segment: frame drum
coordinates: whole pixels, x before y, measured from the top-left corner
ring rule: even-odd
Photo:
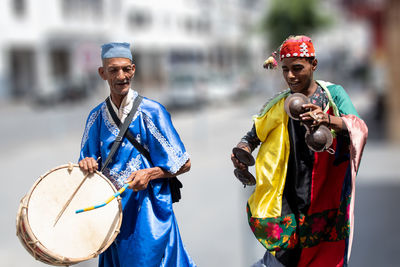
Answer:
[[[19,208],[16,221],[17,235],[26,250],[38,260],[51,265],[66,266],[78,263],[96,257],[110,246],[118,234],[122,220],[122,209],[120,197],[101,208],[77,214],[74,212],[78,209],[102,202],[117,192],[112,183],[103,175],[99,172],[89,174],[79,189],[76,191],[80,184],[85,179],[85,175],[75,163],[58,167],[46,173],[37,180],[27,194],[22,198]],[[66,208],[57,221],[56,219],[65,206]],[[68,205],[69,198],[76,192]]]

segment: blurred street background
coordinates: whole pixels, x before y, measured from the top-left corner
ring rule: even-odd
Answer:
[[[107,84],[98,77],[97,69],[100,64],[100,44],[112,41],[123,41],[131,43],[136,71],[133,84],[135,90],[164,104],[171,113],[174,124],[191,156],[193,169],[181,178],[184,185],[182,201],[174,205],[184,244],[197,264],[204,267],[225,266],[236,267],[249,266],[263,256],[264,249],[254,237],[247,223],[245,207],[253,188],[244,188],[234,176],[230,156],[231,150],[252,125],[251,118],[271,96],[286,88],[280,70],[264,70],[261,65],[288,35],[307,34],[313,39],[319,63],[315,78],[341,84],[347,91],[361,116],[369,127],[369,137],[357,179],[354,239],[350,266],[398,266],[400,232],[396,228],[400,215],[396,207],[400,200],[400,88],[400,30],[400,1],[392,0],[173,0],[166,1],[99,0],[1,0],[0,5],[0,154],[1,178],[0,200],[1,210],[0,267],[45,266],[25,251],[15,234],[15,219],[19,202],[40,175],[57,166],[77,161],[83,129],[89,111],[108,96]],[[83,267],[97,266],[97,258],[77,265]]]

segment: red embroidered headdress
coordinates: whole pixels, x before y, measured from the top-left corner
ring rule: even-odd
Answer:
[[[309,57],[314,57],[316,56],[314,47],[312,42],[310,38],[301,34],[300,36],[291,36],[284,41],[279,50],[279,57],[281,61],[285,58],[300,57],[308,58]],[[276,59],[276,51],[263,63],[264,68],[273,68],[277,67],[278,63]]]
[[[281,45],[280,52],[280,59],[283,60],[283,58],[300,57],[315,57],[315,50],[312,42],[310,38],[306,36],[297,36],[295,37],[291,37],[284,41],[285,42]]]

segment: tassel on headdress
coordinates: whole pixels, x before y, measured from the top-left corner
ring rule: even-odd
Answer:
[[[264,61],[263,66],[266,69],[275,69],[278,65],[278,63],[276,59],[276,54],[278,53],[274,52],[273,52],[269,58],[268,56],[268,59]]]

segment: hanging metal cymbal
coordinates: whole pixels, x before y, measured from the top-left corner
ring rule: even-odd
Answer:
[[[300,120],[300,114],[301,114],[307,111],[303,108],[302,105],[310,103],[309,99],[303,94],[299,93],[294,93],[287,97],[284,103],[284,108],[289,117],[295,120]]]
[[[306,128],[305,141],[307,145],[312,151],[319,152],[326,150],[330,153],[334,150],[330,150],[329,149],[333,142],[333,138],[329,128],[323,125],[316,126],[312,126],[312,121],[308,121],[306,122],[302,122],[303,126]],[[284,108],[289,117],[295,120],[300,120],[300,114],[307,112],[307,110],[303,108],[303,105],[310,103],[309,99],[304,95],[300,93],[294,93],[287,97],[284,104]],[[314,114],[310,114],[311,116]]]
[[[232,152],[237,159],[242,163],[247,166],[252,166],[255,164],[255,160],[253,156],[247,151],[241,148],[237,147],[236,147],[234,148],[233,148]],[[256,184],[256,180],[254,176],[247,170],[236,169],[235,168],[234,173],[237,179],[245,186],[252,186]]]
[[[239,181],[245,186],[252,186],[256,184],[256,180],[254,176],[247,170],[234,169],[234,174]]]
[[[255,160],[253,156],[247,151],[241,148],[237,147],[236,147],[234,148],[233,148],[232,152],[237,159],[242,163],[248,166],[252,166],[255,164]]]
[[[308,147],[312,150],[316,152],[321,152],[328,149],[332,144],[333,140],[332,134],[328,127],[324,126],[325,125],[321,125],[315,129],[311,129],[306,132],[305,136],[305,140]]]

